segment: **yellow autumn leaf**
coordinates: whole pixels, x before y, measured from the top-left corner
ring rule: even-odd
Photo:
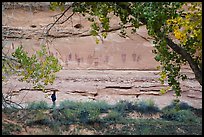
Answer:
[[[99,40],[100,39],[96,38],[96,44],[99,44]]]

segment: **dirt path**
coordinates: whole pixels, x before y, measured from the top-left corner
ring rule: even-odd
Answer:
[[[50,96],[54,89],[58,90],[57,95],[57,99],[56,103],[58,106],[60,102],[64,100],[84,101],[93,100],[102,100],[107,102],[113,104],[120,100],[126,100],[133,101],[151,99],[161,108],[165,106],[170,104],[175,97],[174,92],[170,90],[165,94],[161,95],[159,91],[162,87],[166,87],[167,84],[161,85],[157,78],[159,78],[158,71],[140,71],[128,70],[124,71],[120,70],[63,70],[57,73],[57,78],[53,85],[47,87],[48,90],[44,93],[42,91],[32,90],[32,86],[26,83],[18,82],[16,77],[11,78],[7,83],[3,83],[3,93],[9,92],[9,89],[13,91],[13,95],[12,100],[19,103],[20,102],[23,104],[34,101],[47,101],[51,106],[52,102]],[[193,78],[193,74],[190,72],[185,72],[191,79],[186,80],[181,83],[182,91],[182,95],[179,99],[185,102],[194,107],[198,108],[202,108],[202,92],[202,88],[197,81]]]

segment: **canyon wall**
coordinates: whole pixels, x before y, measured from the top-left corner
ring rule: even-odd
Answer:
[[[127,33],[128,37],[125,38],[120,36],[120,31],[116,29],[112,31],[108,34],[107,38],[97,44],[96,43],[96,38],[90,35],[78,35],[80,34],[89,33],[91,23],[85,19],[88,17],[83,17],[78,14],[76,14],[68,21],[63,24],[57,24],[49,31],[50,37],[43,36],[48,27],[47,25],[54,22],[58,16],[61,11],[52,11],[48,8],[39,8],[37,5],[35,8],[31,8],[24,6],[21,9],[19,5],[18,7],[14,8],[10,8],[4,9],[2,18],[3,28],[3,33],[7,33],[5,39],[4,43],[6,46],[5,50],[11,52],[15,50],[18,46],[23,45],[26,51],[30,53],[35,53],[36,50],[40,49],[41,45],[45,45],[49,47],[49,53],[55,55],[59,60],[64,69],[133,69],[150,70],[155,69],[160,64],[154,60],[154,54],[152,53],[153,47],[152,43],[152,39],[148,36],[147,31],[145,26],[141,26],[138,30],[137,33],[131,34],[131,27],[127,28]],[[119,22],[118,18],[111,15],[112,17],[110,23],[111,28],[117,27]],[[65,15],[64,19],[70,15],[72,11],[68,11]],[[80,28],[74,27],[78,24],[82,25]]]

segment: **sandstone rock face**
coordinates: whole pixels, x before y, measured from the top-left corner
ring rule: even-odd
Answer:
[[[7,82],[3,83],[2,91],[6,95],[10,94],[12,97],[12,101],[19,103],[23,106],[30,102],[37,101],[46,101],[49,105],[52,104],[51,95],[55,90],[57,98],[56,102],[57,107],[60,103],[60,102],[65,100],[80,101],[104,101],[110,104],[114,104],[121,100],[136,101],[146,100],[151,99],[160,108],[170,105],[173,100],[176,99],[174,91],[168,90],[165,94],[161,94],[159,90],[167,87],[167,82],[162,86],[159,80],[159,71],[150,71],[120,70],[62,70],[56,74],[57,77],[53,85],[48,85],[45,91],[33,89],[32,84],[24,82],[19,82],[17,77],[13,77]],[[190,72],[184,72],[188,75],[189,79],[181,82],[182,95],[179,98],[181,102],[185,102],[194,107],[198,108],[202,108],[202,88],[197,81],[195,81],[193,74]]]
[[[153,47],[151,38],[147,35],[147,31],[145,26],[140,27],[137,32],[137,34],[131,34],[131,27],[127,29],[128,37],[125,38],[120,36],[119,30],[114,31],[110,32],[107,38],[97,44],[96,43],[96,38],[88,34],[90,29],[90,22],[85,18],[77,14],[73,16],[70,20],[65,23],[60,25],[56,24],[50,31],[50,37],[45,37],[44,34],[47,25],[54,22],[54,15],[60,14],[60,11],[50,11],[48,8],[43,10],[30,9],[23,8],[16,8],[15,11],[12,9],[5,9],[3,13],[3,28],[4,32],[10,32],[5,36],[7,37],[6,48],[9,52],[13,51],[17,46],[22,45],[28,53],[33,53],[39,49],[41,45],[46,45],[49,47],[50,53],[56,56],[59,60],[64,69],[140,69],[144,70],[155,69],[160,64],[154,60],[154,55],[152,52]],[[118,27],[118,20],[115,16],[111,20],[111,28]],[[71,14],[71,11],[65,14],[68,16]],[[81,27],[74,27],[79,25]],[[78,35],[80,34],[86,34],[84,35]]]

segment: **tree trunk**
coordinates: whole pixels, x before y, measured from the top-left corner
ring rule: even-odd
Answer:
[[[198,66],[198,65],[193,59],[190,55],[190,54],[186,52],[183,48],[174,43],[171,39],[167,38],[166,39],[167,43],[169,46],[170,47],[177,53],[181,55],[183,58],[187,60],[191,68],[195,75],[196,80],[200,83],[201,87],[202,85],[202,71]]]
[[[187,60],[191,68],[195,75],[196,80],[200,83],[201,87],[202,85],[202,67],[200,68],[199,69],[198,65],[188,53],[182,48],[173,42],[171,39],[167,38],[166,39],[167,43],[171,49],[173,49],[176,53],[180,54],[183,58]],[[128,6],[121,3],[117,2],[117,6],[121,7],[122,8],[127,10],[130,15],[131,15],[131,11],[132,12],[130,8]],[[144,18],[140,18],[140,22],[141,21],[143,25],[147,25],[147,20]]]

